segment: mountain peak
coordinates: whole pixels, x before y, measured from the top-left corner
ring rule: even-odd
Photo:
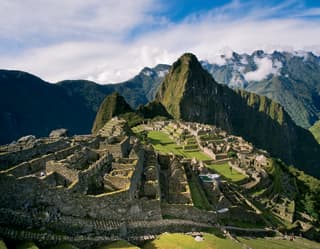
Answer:
[[[98,132],[104,125],[107,121],[109,121],[112,117],[132,111],[131,107],[129,106],[125,100],[118,92],[115,92],[110,95],[109,95],[105,98],[100,106],[96,116],[92,130],[94,134]]]
[[[207,71],[203,69],[195,56],[191,54],[183,54],[175,63],[159,88],[156,98],[167,110],[170,115],[177,119],[216,125],[233,134],[239,135],[252,142],[261,148],[271,152],[272,155],[281,157],[284,161],[298,165],[307,165],[305,171],[315,173],[315,162],[319,160],[319,156],[313,156],[311,148],[314,148],[313,154],[317,154],[320,148],[310,133],[296,126],[288,115],[278,103],[272,101],[266,97],[243,91],[234,91],[225,86],[218,84]],[[273,134],[272,140],[268,136],[268,134]],[[309,158],[308,163],[304,158]],[[261,54],[258,50],[257,54]]]
[[[196,56],[190,53],[185,53],[174,63],[169,72],[166,76],[160,87],[156,96],[156,99],[166,106],[168,111],[170,115],[177,118],[181,118],[182,113],[180,111],[180,107],[179,103],[185,94],[185,92],[202,91],[202,90],[206,91],[207,86],[213,85],[214,80],[212,78],[202,67]]]
[[[187,68],[194,67],[201,67],[201,66],[197,58],[194,54],[190,53],[185,53],[172,65],[174,71],[176,68],[185,67],[189,67]]]
[[[197,61],[198,61],[197,57],[193,54],[189,52],[187,52],[183,54],[178,60],[178,61],[181,60],[186,62]]]

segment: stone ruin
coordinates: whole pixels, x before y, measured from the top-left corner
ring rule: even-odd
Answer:
[[[240,137],[232,136],[214,126],[176,121],[150,122],[143,127],[148,130],[163,131],[180,143],[184,143],[182,136],[193,142],[187,146],[193,146],[210,156],[212,160],[202,161],[187,159],[178,156],[158,154],[151,145],[143,144],[133,134],[124,120],[113,118],[95,135],[87,135],[68,137],[66,131],[62,129],[55,131],[47,138],[36,138],[32,135],[23,137],[16,142],[8,145],[0,146],[0,236],[9,241],[20,240],[32,240],[44,247],[67,242],[84,249],[122,239],[133,241],[150,239],[163,232],[187,232],[211,227],[223,219],[229,222],[230,218],[257,222],[261,222],[260,211],[254,204],[247,194],[262,186],[269,189],[270,179],[266,170],[270,162],[268,154],[255,148]],[[199,178],[199,174],[213,173],[205,166],[213,163],[228,163],[230,167],[247,176],[238,188],[226,181],[222,180],[204,182]],[[292,223],[295,206],[291,199],[280,195],[263,205],[282,219]],[[204,197],[208,206],[204,209],[196,208],[192,198],[191,179]],[[288,182],[287,186],[292,186],[291,179],[286,179],[284,175],[281,182]],[[228,208],[229,212],[218,214],[218,211]],[[294,191],[287,188],[287,197]]]
[[[185,169],[179,160],[171,158],[161,159],[151,146],[141,144],[139,140],[133,137],[124,120],[114,118],[105,125],[96,136],[90,135],[66,137],[62,131],[56,132],[51,137],[38,139],[31,137],[23,139],[15,144],[0,147],[0,236],[9,241],[22,240],[32,240],[42,246],[49,246],[61,243],[69,242],[81,248],[87,248],[113,241],[123,239],[134,241],[151,238],[156,234],[168,231],[177,232],[186,232],[211,227],[215,222],[214,214],[194,208]],[[181,212],[172,219],[165,219],[166,215],[170,215],[178,207]],[[161,160],[168,160],[166,165],[160,164]]]

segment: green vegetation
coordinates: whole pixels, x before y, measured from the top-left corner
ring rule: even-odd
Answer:
[[[156,96],[156,100],[162,103],[166,108],[169,113],[174,117],[178,119],[181,118],[181,114],[180,103],[183,97],[186,85],[187,80],[190,73],[189,64],[193,64],[198,61],[195,56],[191,54],[185,54],[173,64],[168,74],[160,86]]]
[[[129,112],[133,112],[132,111],[131,107],[127,104],[123,97],[116,92],[112,94],[107,96],[104,100],[100,106],[95,119],[92,130],[92,133],[96,133],[104,126],[106,122],[110,120],[112,117]]]
[[[133,245],[126,241],[118,241],[107,245],[96,248],[99,249],[138,249],[140,248]]]
[[[143,106],[142,105],[138,107],[137,113],[147,119],[151,119],[156,118],[154,117],[172,118],[169,114],[165,108],[161,103],[157,101],[153,101]]]
[[[228,180],[232,181],[233,182],[239,182],[245,179],[247,177],[234,169],[230,170],[228,163],[224,163],[222,164],[214,164],[206,165],[208,168],[213,170]]]
[[[212,208],[199,182],[196,176],[192,174],[192,176],[188,181],[191,193],[192,200],[194,204],[194,206],[200,209],[208,210],[212,210]]]
[[[130,127],[134,127],[142,123],[144,119],[142,118],[144,117],[142,117],[137,114],[133,112],[127,112],[129,113],[120,114],[119,117],[122,118],[128,122],[128,126]]]
[[[310,129],[311,132],[319,143],[320,143],[320,120],[316,122]]]
[[[4,242],[0,239],[0,249],[7,249],[7,248]]]
[[[195,240],[192,236],[180,234],[176,234],[165,233],[160,236],[156,239],[152,241],[146,243],[143,247],[143,249],[230,249],[243,249],[242,245],[233,241],[229,239],[220,238],[212,234],[204,234],[204,240],[199,242],[195,241]]]
[[[159,151],[166,154],[173,153],[173,154],[182,156],[186,158],[195,158],[198,160],[210,160],[211,158],[199,150],[197,151],[191,150],[193,151],[187,151],[183,150],[182,146],[178,146],[166,133],[159,131],[151,131],[149,132],[148,133],[148,137],[151,143],[157,151]]]
[[[272,193],[275,194],[281,193],[283,189],[282,182],[282,173],[283,175],[281,164],[276,161],[277,160],[272,160],[269,166],[269,168],[267,168],[267,173],[271,176],[272,180]]]
[[[296,207],[299,211],[306,212],[313,217],[318,220],[319,220],[320,216],[320,180],[304,173],[303,171],[300,171],[292,166],[288,168],[289,172],[294,176],[295,176],[296,186],[297,186],[299,195],[298,194],[296,200],[297,204]]]
[[[35,242],[31,242],[32,241],[28,242],[23,242],[18,245],[16,249],[40,249],[33,243]]]
[[[294,249],[318,249],[320,248],[320,244],[309,240],[299,238],[294,240],[294,241],[287,240],[265,239],[260,238],[252,239],[239,238],[240,242],[244,244],[245,244],[253,249],[289,249],[287,248]]]
[[[77,249],[79,248],[70,244],[64,243],[66,244],[62,244],[49,248],[52,249]]]

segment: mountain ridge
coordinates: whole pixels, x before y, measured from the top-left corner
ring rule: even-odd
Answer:
[[[120,84],[100,85],[94,82],[85,80],[68,80],[54,84],[47,82],[36,76],[26,72],[15,70],[0,70],[0,144],[9,143],[25,135],[32,134],[40,137],[48,135],[51,130],[63,127],[69,129],[70,135],[77,134],[86,134],[90,133],[94,119],[100,105],[106,96],[116,91],[123,95],[132,108],[138,108],[139,105],[143,105],[152,100],[153,88],[159,85],[151,83],[162,80],[163,74],[170,66],[163,65],[159,65],[154,68],[144,68],[139,75],[127,81]],[[62,103],[67,103],[65,107]]]
[[[295,125],[290,117],[280,105],[265,97],[261,97],[255,94],[239,90],[235,91],[224,85],[218,84],[207,71],[204,70],[194,55],[187,53],[182,56],[174,63],[165,79],[160,87],[155,99],[160,101],[174,118],[194,122],[192,121],[217,125],[227,131],[241,136],[257,145],[257,146],[270,152],[273,156],[282,158],[286,162],[295,164],[299,168],[313,174],[317,174],[317,164],[320,160],[318,156],[312,154],[320,152],[320,148],[318,144],[314,139],[311,133]]]
[[[210,62],[206,61],[202,61],[202,66],[220,83],[225,84],[232,88],[239,88],[265,96],[274,100],[282,105],[297,125],[308,129],[315,122],[320,119],[320,57],[310,52],[283,52],[275,51],[272,53],[267,53],[259,49],[251,54],[244,53],[240,54],[233,52],[228,55],[222,55],[217,59]]]

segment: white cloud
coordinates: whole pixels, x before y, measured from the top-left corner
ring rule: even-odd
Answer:
[[[257,1],[244,4],[237,0],[224,7],[189,17],[178,23],[170,23],[161,15],[156,18],[152,14],[161,8],[158,0],[150,0],[124,1],[119,0],[97,1],[78,0],[75,6],[73,0],[59,1],[47,0],[49,1],[31,0],[22,1],[14,0],[1,0],[0,5],[0,22],[7,24],[0,27],[0,37],[24,40],[29,41],[22,43],[27,47],[17,54],[8,51],[0,56],[0,67],[7,68],[25,70],[38,75],[46,80],[53,82],[65,79],[89,79],[102,83],[107,83],[124,81],[138,73],[145,66],[152,67],[159,63],[171,63],[179,57],[183,52],[193,52],[201,59],[205,59],[211,62],[225,63],[224,59],[218,56],[224,52],[233,50],[242,53],[250,53],[255,50],[263,48],[267,53],[276,50],[310,50],[314,52],[320,52],[320,23],[318,19],[309,19],[285,17],[277,17],[276,14],[283,13],[288,5],[299,1],[287,1],[279,6],[273,7],[254,5]],[[261,71],[252,73],[248,78],[258,78],[273,70],[277,70],[268,60],[264,60],[259,67]],[[39,4],[36,10],[26,11],[27,6],[34,6]],[[152,27],[156,25],[154,29],[141,31],[141,27]],[[128,34],[135,33],[134,39]]]
[[[0,38],[15,39],[28,39],[28,43],[37,44],[76,40],[97,39],[104,39],[110,35],[122,37],[138,25],[153,24],[155,21],[151,11],[156,11],[160,7],[156,0],[137,0],[133,1],[119,0],[108,0],[104,1],[98,0],[62,0],[26,0],[22,1],[18,0],[0,0]]]
[[[277,75],[282,67],[282,63],[280,61],[276,60],[274,62],[269,58],[268,57],[260,58],[255,57],[254,60],[257,67],[257,70],[248,72],[244,74],[244,78],[248,81],[260,81],[267,78],[270,74]]]

